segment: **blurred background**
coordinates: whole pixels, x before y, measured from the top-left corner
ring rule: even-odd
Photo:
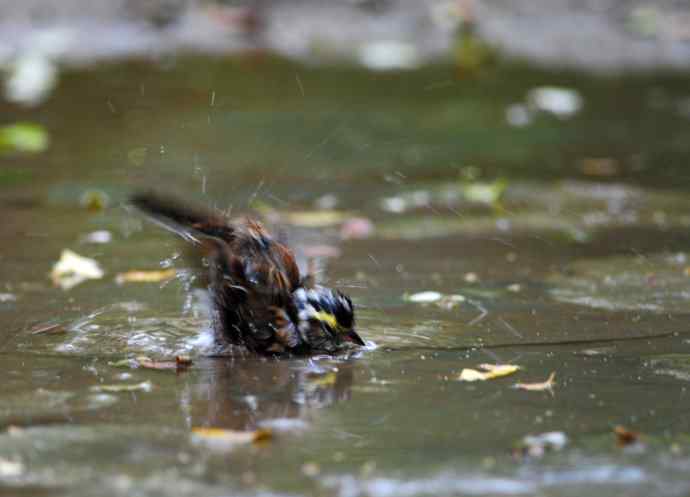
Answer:
[[[687,122],[690,110],[685,77],[690,59],[690,9],[682,2],[517,2],[461,0],[426,2],[382,0],[221,2],[194,0],[50,1],[0,2],[2,41],[0,53],[4,90],[2,114],[5,125],[28,120],[35,128],[22,128],[38,142],[23,144],[5,127],[2,184],[15,185],[68,175],[85,183],[94,175],[108,176],[106,190],[132,177],[189,183],[195,175],[207,177],[207,186],[228,192],[227,179],[212,176],[217,169],[237,180],[248,175],[260,181],[267,172],[275,180],[320,182],[328,178],[384,178],[388,175],[452,177],[468,166],[490,178],[502,175],[544,177],[555,175],[645,179],[673,187],[685,181],[684,160],[687,156]]]
[[[687,387],[690,376],[690,171],[690,6],[686,1],[600,0],[439,0],[223,1],[201,0],[0,0],[0,353],[4,374],[0,389],[0,495],[322,495],[326,496],[499,495],[681,496],[690,493],[690,423]],[[347,357],[265,361],[255,357],[207,358],[208,316],[178,240],[147,222],[126,205],[131,192],[153,188],[239,215],[259,216],[294,248],[301,264],[315,259],[320,281],[352,294],[366,349]],[[517,365],[509,377],[467,383],[465,372],[484,363]],[[191,356],[192,366],[175,365],[178,355]]]

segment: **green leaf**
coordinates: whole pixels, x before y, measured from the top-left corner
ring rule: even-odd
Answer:
[[[49,136],[45,129],[40,125],[29,123],[16,123],[16,124],[0,127],[0,151],[5,152],[14,152],[37,153],[44,151],[49,146]]]

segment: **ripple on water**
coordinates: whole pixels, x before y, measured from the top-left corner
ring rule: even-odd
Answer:
[[[607,310],[630,310],[660,312],[686,312],[690,303],[690,292],[688,288],[690,265],[687,254],[658,254],[647,256],[621,256],[579,260],[571,264],[564,273],[553,275],[548,282],[553,286],[550,293],[558,301]]]
[[[0,434],[0,461],[7,461],[4,472],[0,471],[0,488],[23,490],[39,487],[43,489],[59,489],[75,496],[104,495],[121,496],[145,496],[168,495],[197,497],[227,495],[278,496],[290,494],[270,490],[244,491],[237,486],[238,475],[230,470],[210,481],[203,477],[213,460],[195,449],[189,441],[188,433],[171,430],[160,431],[158,427],[140,427],[108,425],[72,426],[68,425],[19,429]],[[89,465],[84,465],[84,454],[89,454]],[[113,466],[113,461],[118,461],[118,466]]]
[[[154,317],[142,316],[128,312],[128,316],[123,316],[120,307],[111,307],[108,311],[97,313],[78,319],[79,326],[75,326],[71,323],[65,326],[67,333],[60,336],[60,340],[50,342],[53,351],[65,354],[86,355],[93,354],[104,355],[139,354],[166,357],[183,354],[189,354],[201,349],[201,353],[212,341],[207,321],[190,318],[159,316]],[[42,344],[39,345],[31,350],[40,350]]]
[[[338,497],[401,497],[457,495],[485,496],[502,495],[517,496],[538,494],[555,495],[619,495],[622,491],[627,496],[685,496],[690,489],[690,482],[685,481],[684,485],[668,485],[668,479],[673,480],[673,476],[648,471],[636,465],[607,462],[596,464],[591,461],[580,467],[569,466],[558,470],[528,465],[511,475],[482,474],[476,471],[469,473],[446,471],[427,477],[414,478],[382,477],[361,478],[351,475],[330,476],[324,479],[324,484],[337,492]]]

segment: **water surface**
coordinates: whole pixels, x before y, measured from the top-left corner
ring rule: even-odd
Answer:
[[[129,63],[67,73],[49,103],[35,111],[3,107],[4,121],[37,121],[49,131],[52,145],[43,155],[3,157],[0,181],[2,282],[0,352],[5,377],[0,390],[0,495],[323,495],[327,496],[498,495],[686,495],[690,489],[689,423],[688,258],[690,123],[680,104],[687,96],[687,78],[681,75],[603,79],[501,66],[470,78],[449,67],[432,67],[412,73],[374,74],[347,68],[308,68],[255,56],[239,60],[161,60],[159,64]],[[350,292],[358,309],[358,329],[372,346],[353,355],[331,358],[269,360],[245,355],[218,359],[203,354],[208,321],[184,276],[165,283],[116,284],[115,274],[134,269],[187,268],[179,241],[122,206],[129,192],[148,187],[168,190],[239,214],[255,209],[281,228],[304,261],[310,252],[331,255],[320,260],[323,281]],[[538,112],[526,127],[508,125],[505,110],[540,85],[562,85],[580,92],[584,110],[567,120]],[[65,291],[53,287],[47,275],[65,247],[99,261],[107,275]],[[193,428],[273,429],[269,442],[226,447],[200,442]],[[526,434],[563,431],[569,440],[564,449],[537,458],[520,456],[515,449]],[[460,371],[486,362],[518,364],[522,369],[511,377],[475,383],[458,382]],[[181,372],[126,367],[122,359],[169,359],[180,354],[192,356],[194,366]],[[321,211],[332,204],[342,214],[338,222],[294,223],[294,211]],[[456,306],[414,303],[408,297],[424,290],[465,297]],[[642,444],[620,448],[612,431],[617,424],[641,433]],[[515,390],[514,382],[541,382],[556,372],[553,393]],[[375,227],[349,238],[341,224],[362,217]],[[472,185],[496,188],[501,177],[506,190],[484,200],[471,197]],[[89,212],[82,200],[97,191],[107,199],[105,209]],[[86,243],[85,234],[108,229],[113,240],[105,244]],[[102,391],[112,385],[141,387],[133,391]],[[591,167],[603,158],[616,167]]]

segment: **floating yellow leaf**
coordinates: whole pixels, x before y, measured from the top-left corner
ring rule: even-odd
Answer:
[[[504,194],[507,188],[508,184],[507,180],[500,178],[491,183],[476,182],[468,183],[463,186],[463,192],[464,196],[468,201],[486,204],[497,204]]]
[[[337,375],[335,371],[330,371],[324,374],[309,376],[308,378],[310,386],[319,387],[321,386],[326,387],[331,387],[336,385],[337,379]]]
[[[213,446],[217,448],[226,448],[237,445],[241,445],[264,442],[270,440],[274,433],[269,429],[261,429],[250,431],[231,430],[218,428],[208,428],[198,427],[192,429],[193,436],[196,440]]]
[[[54,265],[50,275],[54,284],[65,290],[68,290],[81,283],[89,279],[99,279],[103,277],[104,273],[97,261],[82,256],[68,249],[64,249],[58,262]]]
[[[133,270],[122,273],[118,273],[115,278],[116,284],[133,283],[150,283],[166,281],[176,277],[176,270],[171,268],[170,269],[156,270]]]
[[[553,387],[555,384],[555,372],[552,372],[549,376],[546,381],[542,382],[530,383],[518,383],[514,385],[514,388],[529,391],[552,391]]]
[[[486,374],[487,373],[472,369],[466,368],[462,370],[460,375],[458,379],[461,381],[473,382],[474,381],[482,381],[486,380]]]
[[[13,152],[36,153],[44,151],[49,146],[49,137],[47,132],[39,125],[31,123],[19,123],[0,127],[0,152]]]
[[[482,364],[477,367],[483,371],[467,368],[463,369],[458,378],[461,381],[466,381],[470,382],[477,381],[483,381],[497,378],[509,375],[517,372],[520,368],[519,366],[506,364],[505,365],[487,364]]]
[[[110,199],[107,193],[103,192],[104,191],[94,189],[83,192],[80,198],[80,205],[88,209],[89,211],[96,212],[102,211],[108,207],[110,203]]]
[[[352,213],[328,209],[313,211],[293,211],[285,214],[285,221],[290,224],[310,228],[317,228],[337,225],[344,222],[352,217]]]

